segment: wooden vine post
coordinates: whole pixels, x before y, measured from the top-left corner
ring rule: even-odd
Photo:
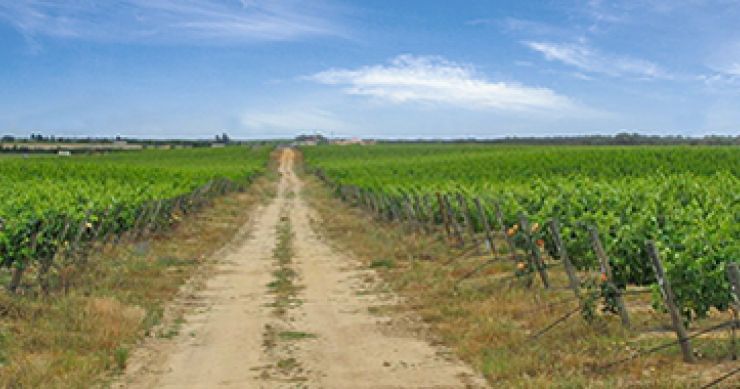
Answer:
[[[580,287],[580,282],[577,277],[575,269],[570,259],[566,248],[562,240],[558,224],[556,220],[550,220],[548,223],[552,236],[558,252],[559,257],[563,263],[569,279],[570,286],[576,297],[581,298]]]
[[[505,238],[509,252],[511,258],[514,263],[519,263],[520,261],[517,251],[516,246],[512,238],[509,234],[503,217],[503,212],[502,207],[500,202],[495,202],[496,214],[496,218],[500,228]]]
[[[448,241],[452,242],[453,238],[452,237],[452,233],[450,223],[449,221],[445,203],[441,194],[437,191],[436,195],[439,209],[441,218],[444,225],[445,231],[448,238]]]
[[[71,225],[71,217],[67,215],[62,230],[56,238],[57,246],[62,245],[62,249],[58,249],[54,252],[48,253],[45,257],[41,258],[41,265],[38,276],[38,281],[41,287],[42,292],[48,295],[49,289],[49,285],[48,272],[53,264],[54,259],[61,253],[64,254],[65,250],[63,244]]]
[[[422,204],[424,208],[426,215],[427,222],[429,226],[430,231],[436,231],[435,226],[434,214],[431,207],[428,196],[424,195],[422,199]]]
[[[416,216],[411,202],[408,196],[409,195],[404,195],[404,200],[403,198],[406,213],[407,217],[406,218],[407,223],[411,224],[411,225],[414,229],[418,229],[418,224],[416,222],[417,216]]]
[[[423,208],[422,204],[418,195],[419,194],[415,194],[413,198],[414,209],[417,216],[417,222],[419,225],[419,227],[428,233],[430,231],[429,226],[427,222],[427,215]]]
[[[487,216],[483,208],[479,199],[475,198],[473,201],[482,223],[486,234],[486,238],[488,243],[489,249],[494,256],[498,255],[494,239],[492,230]]]
[[[735,304],[731,307],[733,314],[734,322],[731,328],[732,329],[731,346],[731,353],[733,361],[738,359],[738,344],[737,340],[738,318],[738,311],[740,303],[740,268],[736,262],[731,262],[726,265],[726,270],[735,302]]]
[[[22,281],[23,275],[31,260],[36,250],[38,236],[41,231],[37,230],[31,234],[27,253],[21,255],[21,257],[17,261],[19,262],[13,264],[14,270],[8,289],[11,294],[15,294]]]
[[[74,240],[70,245],[70,249],[75,259],[78,254],[78,249],[82,239],[84,235],[87,230],[87,225],[90,219],[90,216],[92,212],[92,208],[88,208],[86,212],[84,217],[81,222]]]
[[[456,198],[460,209],[462,214],[464,223],[470,237],[471,244],[476,246],[476,251],[479,255],[480,253],[475,233],[475,228],[471,214],[468,205],[467,201],[461,193],[457,193]]]
[[[448,195],[443,195],[443,198],[449,219],[451,223],[454,234],[460,247],[463,247],[465,243],[464,240],[457,216],[455,213],[454,209],[451,205]]]
[[[600,263],[600,269],[602,273],[606,278],[605,282],[609,285],[610,288],[616,292],[615,298],[616,305],[624,327],[629,328],[630,326],[630,321],[624,300],[615,283],[612,270],[609,264],[608,259],[597,231],[593,225],[588,228],[592,247]]]
[[[148,223],[144,227],[142,234],[142,236],[148,236],[151,232],[155,230],[157,218],[161,210],[163,201],[156,201],[153,212]]]
[[[0,232],[3,232],[6,228],[6,223],[4,219],[0,218]],[[2,266],[0,266],[0,275],[2,275]]]
[[[549,288],[550,284],[546,269],[539,248],[533,239],[528,219],[524,213],[520,211],[519,216],[521,227],[531,251],[530,264],[534,265],[538,272],[545,288]]]
[[[103,214],[97,226],[96,227],[91,240],[95,242],[98,238],[107,221],[108,221],[108,217],[110,213],[110,206],[106,206],[104,210]]]
[[[648,241],[647,246],[648,250],[660,289],[667,306],[678,338],[684,361],[690,363],[694,363],[694,357],[691,349],[686,330],[684,326],[676,300],[669,280],[665,275],[661,259],[657,247],[653,241]]]

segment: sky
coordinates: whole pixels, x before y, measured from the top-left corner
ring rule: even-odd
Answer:
[[[223,132],[236,139],[283,138],[316,131],[332,137],[363,137],[400,139],[526,136],[592,135],[631,132],[659,135],[740,135],[740,0],[362,0],[0,0],[0,135],[27,136],[33,134],[86,137],[210,138]]]

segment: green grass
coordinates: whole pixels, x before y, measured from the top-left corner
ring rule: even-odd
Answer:
[[[293,341],[307,339],[312,339],[317,337],[317,335],[303,332],[291,331],[284,331],[279,333],[278,334],[278,339],[286,341]]]

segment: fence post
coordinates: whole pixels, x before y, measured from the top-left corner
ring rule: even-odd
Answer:
[[[113,214],[109,218],[108,227],[105,233],[103,240],[103,245],[106,246],[110,245],[116,231],[117,220],[123,207],[120,203],[115,206]]]
[[[539,248],[533,240],[528,218],[520,210],[519,215],[520,223],[531,251],[531,260],[530,262],[534,264],[539,274],[545,288],[550,288],[550,283]]]
[[[368,193],[369,198],[371,205],[371,209],[374,217],[378,217],[380,214],[380,209],[378,204],[377,199],[373,191],[369,190]]]
[[[500,228],[505,238],[511,259],[516,263],[520,262],[515,243],[509,235],[507,229],[503,216],[502,206],[501,206],[500,202],[495,202],[496,214],[496,218],[498,222]]]
[[[569,255],[562,239],[557,221],[553,219],[548,222],[560,259],[562,260],[570,282],[570,285],[576,297],[580,298],[580,283],[577,277],[574,266],[570,260]]]
[[[448,195],[442,195],[445,203],[445,207],[447,211],[449,219],[453,228],[454,233],[457,239],[459,246],[463,247],[465,243],[459,223],[456,215],[451,205]]]
[[[480,253],[475,233],[475,227],[469,209],[468,205],[466,200],[462,194],[458,192],[456,196],[458,204],[460,208],[464,223],[466,225],[468,232],[470,236],[471,243],[476,247],[476,251],[479,255]]]
[[[70,248],[74,256],[78,255],[77,250],[82,238],[87,230],[87,224],[89,221],[92,210],[92,206],[86,210],[85,216],[81,222],[74,241],[71,243]]]
[[[151,203],[147,202],[141,205],[142,206],[130,230],[128,237],[127,242],[130,243],[136,239],[139,235],[139,230],[141,229],[141,225],[144,221],[151,207]],[[196,199],[192,205],[197,206]]]
[[[395,201],[395,199],[390,195],[386,195],[387,204],[390,211],[391,220],[395,222],[397,222],[400,217],[399,214]]]
[[[6,223],[4,219],[0,218],[0,232],[4,231],[6,227]],[[2,275],[2,266],[0,266],[0,275]]]
[[[37,279],[41,287],[42,292],[49,294],[48,272],[52,265],[55,258],[60,252],[64,253],[64,247],[63,245],[67,234],[71,225],[71,220],[70,216],[66,216],[62,230],[56,239],[56,245],[62,245],[62,249],[49,254],[41,259],[41,265]]]
[[[680,314],[669,280],[665,275],[660,256],[654,241],[648,241],[647,246],[649,253],[656,275],[656,277],[673,322],[679,341],[683,356],[685,362],[690,363],[694,362],[694,358]]]
[[[588,228],[592,247],[600,263],[601,270],[602,274],[608,279],[606,281],[616,293],[615,299],[623,325],[628,328],[630,327],[630,322],[629,317],[624,300],[614,281],[613,273],[611,267],[608,262],[608,258],[606,254],[596,229],[593,225]]]
[[[740,266],[735,262],[731,262],[726,265],[726,270],[728,277],[728,279],[731,285],[731,290],[737,303],[740,303]]]
[[[107,219],[110,213],[110,206],[106,206],[105,208],[102,216],[99,223],[95,229],[91,240],[96,241],[101,231],[105,225],[107,221]]]
[[[28,254],[22,256],[18,259],[19,263],[14,264],[15,268],[9,285],[8,290],[11,294],[15,294],[17,289],[21,282],[26,269],[32,257],[35,253],[37,244],[37,239],[39,234],[42,227],[38,225],[38,229],[31,234],[30,239],[29,246],[29,250]]]
[[[442,195],[438,191],[436,194],[439,209],[440,213],[448,240],[448,241],[452,242],[452,233],[450,224],[447,213],[446,208]]]
[[[489,246],[489,249],[495,258],[497,252],[492,232],[488,218],[478,198],[474,198],[473,201],[478,213],[484,228],[486,234],[486,238]]]
[[[731,337],[732,357],[733,361],[738,359],[737,331],[738,325],[738,304],[740,304],[740,268],[736,262],[731,262],[726,265],[726,270],[735,302],[736,304],[731,308],[733,312],[733,317],[735,321],[731,327],[732,331]]]
[[[429,199],[428,195],[424,195],[421,200],[425,211],[426,217],[426,221],[429,225],[430,231],[435,232],[437,231],[435,223],[435,214],[432,209]]]
[[[156,225],[156,219],[158,216],[162,207],[163,201],[159,200],[161,201],[156,201],[155,209],[150,218],[149,223],[145,226],[143,231],[142,236],[148,236],[149,234]]]

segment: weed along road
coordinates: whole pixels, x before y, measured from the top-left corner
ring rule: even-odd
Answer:
[[[240,237],[221,252],[214,270],[198,289],[177,303],[187,308],[171,337],[146,344],[134,353],[118,387],[145,388],[448,388],[488,387],[473,371],[441,350],[390,325],[390,319],[377,313],[375,309],[394,300],[392,296],[368,293],[373,273],[350,256],[335,249],[321,237],[321,231],[316,230],[318,216],[305,199],[302,180],[294,173],[295,152],[289,149],[281,151],[277,191],[244,227]]]

